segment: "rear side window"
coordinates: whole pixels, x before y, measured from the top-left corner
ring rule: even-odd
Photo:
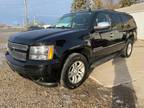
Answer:
[[[129,16],[129,21],[128,22],[131,28],[131,29],[135,29],[136,27],[136,23],[132,16]]]
[[[112,29],[122,29],[122,22],[119,14],[115,13],[110,13],[111,22],[112,26]]]
[[[136,24],[132,16],[125,14],[121,14],[122,22],[123,20],[123,25],[125,30],[128,30],[136,28]]]
[[[127,24],[129,20],[129,17],[128,16],[123,14],[122,16],[121,14],[121,17],[123,21],[124,24]]]

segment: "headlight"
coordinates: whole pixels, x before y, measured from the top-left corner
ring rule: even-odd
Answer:
[[[30,48],[29,59],[34,60],[49,60],[53,59],[54,51],[54,46],[52,45],[48,46],[31,46]]]

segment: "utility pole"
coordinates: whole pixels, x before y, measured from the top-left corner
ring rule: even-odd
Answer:
[[[29,24],[28,11],[28,7],[27,0],[24,0],[24,5],[25,11],[24,12],[25,14],[24,17],[25,15],[24,22],[26,26]]]
[[[110,0],[110,9],[111,9],[115,8],[113,6],[113,0]]]
[[[113,5],[113,0],[110,0],[110,4]]]

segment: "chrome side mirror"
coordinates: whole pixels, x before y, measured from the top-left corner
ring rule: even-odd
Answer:
[[[97,29],[106,29],[110,27],[111,26],[110,22],[99,22],[96,27],[95,25],[94,27],[95,31]]]

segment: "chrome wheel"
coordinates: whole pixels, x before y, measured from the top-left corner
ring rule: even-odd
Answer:
[[[69,80],[72,84],[76,84],[80,82],[83,78],[85,74],[85,64],[81,61],[77,61],[75,62],[70,66],[68,74],[68,78]]]
[[[129,43],[127,49],[127,54],[130,55],[132,51],[132,45],[133,44]]]

